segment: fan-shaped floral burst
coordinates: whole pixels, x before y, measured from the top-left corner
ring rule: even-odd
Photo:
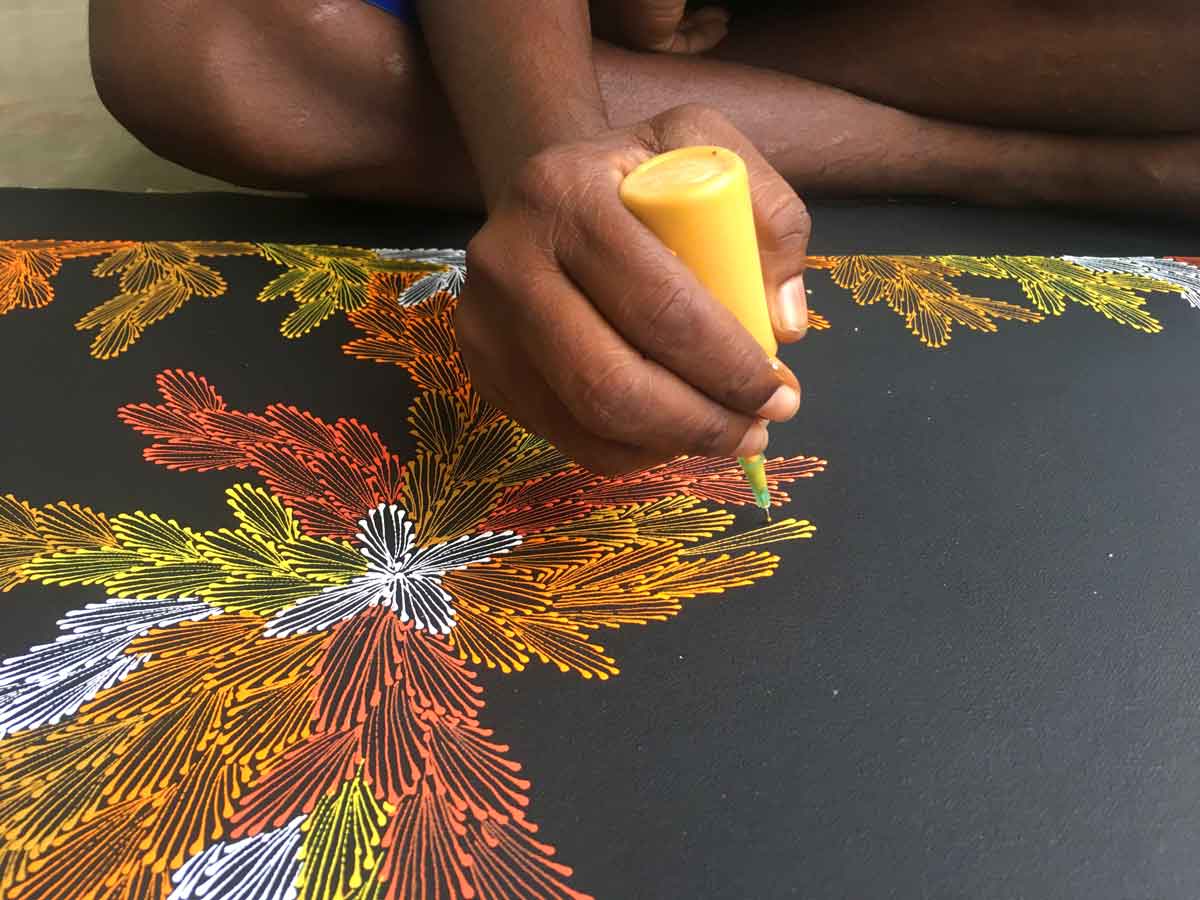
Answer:
[[[512,532],[465,535],[453,541],[417,547],[413,540],[411,523],[405,519],[405,510],[382,503],[359,522],[361,551],[367,560],[367,572],[344,585],[326,587],[321,593],[275,615],[264,632],[269,636],[293,634],[323,629],[378,604],[398,614],[402,623],[412,621],[414,628],[449,634],[454,621],[453,598],[442,589],[441,582],[447,572],[490,560],[492,555],[500,555],[521,542]]]
[[[258,251],[267,258],[288,268],[260,290],[259,300],[266,302],[291,293],[298,305],[282,322],[281,331],[285,337],[294,338],[304,335],[337,311],[348,313],[360,308],[368,301],[370,284],[374,276],[391,273],[410,273],[418,276],[413,288],[430,280],[440,281],[446,276],[444,264],[405,257],[386,258],[372,250],[329,245],[294,245],[265,243],[257,245]]]
[[[18,249],[0,246],[0,314],[17,309],[37,309],[50,303],[53,299],[53,290],[49,280],[58,272],[62,260],[48,248]]]
[[[0,888],[7,897],[341,898],[582,897],[527,814],[529,783],[488,725],[475,665],[515,674],[536,660],[591,679],[617,675],[616,661],[594,639],[598,631],[667,620],[690,598],[750,584],[773,573],[779,559],[763,546],[812,536],[811,524],[791,519],[739,534],[726,534],[733,517],[720,505],[752,502],[736,462],[685,458],[619,480],[594,477],[481,401],[468,383],[448,326],[454,298],[443,289],[407,308],[383,291],[372,292],[351,317],[370,335],[355,343],[359,355],[401,365],[421,390],[409,414],[417,453],[401,461],[372,429],[352,419],[328,421],[281,403],[253,413],[234,409],[205,378],[175,369],[158,376],[159,402],[126,405],[119,417],[151,440],[146,459],[177,471],[242,470],[258,477],[228,489],[232,527],[201,531],[151,512],[108,515],[66,502],[42,506],[0,497],[0,584],[93,585],[109,597],[63,619],[60,638],[0,665]],[[821,471],[821,459],[772,460],[768,475],[778,500],[782,483]]]
[[[76,329],[97,331],[91,350],[92,355],[100,359],[112,358],[124,352],[139,338],[146,328],[179,310],[195,296],[214,298],[226,292],[227,284],[217,271],[197,259],[203,255],[228,255],[254,253],[253,245],[230,242],[146,242],[128,244],[115,250],[95,266],[93,274],[103,277],[118,276],[119,294],[93,309],[77,322]]]
[[[929,347],[943,347],[949,342],[954,324],[961,325],[978,331],[995,332],[997,320],[1037,322],[1044,318],[1039,313],[1007,302],[969,295],[959,290],[949,279],[961,271],[939,258],[907,256],[810,257],[809,268],[828,268],[835,284],[851,291],[854,300],[861,305],[870,305],[881,301],[903,318],[908,329]]]
[[[52,303],[54,295],[51,279],[59,273],[63,260],[83,256],[91,256],[120,249],[130,244],[122,241],[77,241],[32,240],[26,241],[0,242],[0,315],[19,309],[37,309]]]
[[[403,260],[428,264],[440,268],[412,279],[398,295],[397,300],[401,306],[413,306],[428,299],[436,293],[442,292],[457,297],[465,283],[466,271],[466,252],[458,249],[379,249],[375,251],[381,258],[389,260]]]
[[[1090,308],[1116,322],[1144,332],[1155,333],[1161,330],[1161,325],[1145,308],[1145,293],[1158,290],[1174,290],[1174,284],[1156,278],[1122,272],[1101,273],[1098,278],[1095,271],[1062,257],[1019,256],[972,257],[960,256],[945,256],[937,258],[959,272],[989,278],[1014,279],[1028,298],[1040,311],[1052,315],[1060,315],[1070,301]]]
[[[1183,257],[1169,258],[1160,258],[1144,256],[1131,257],[1064,256],[1064,260],[1097,272],[1129,274],[1155,280],[1168,290],[1173,286],[1191,306],[1200,309],[1200,259]]]
[[[1151,334],[1161,330],[1161,324],[1145,309],[1147,293],[1158,291],[1181,292],[1196,284],[1184,260],[1082,257],[944,255],[929,257],[903,256],[865,256],[809,257],[808,267],[828,270],[835,284],[849,290],[859,305],[871,305],[881,300],[904,319],[907,327],[928,347],[944,347],[950,340],[954,324],[980,331],[994,332],[1000,320],[1031,323],[1062,314],[1069,302],[1086,306],[1120,324]],[[952,279],[964,275],[1015,281],[1033,307],[964,294]]]

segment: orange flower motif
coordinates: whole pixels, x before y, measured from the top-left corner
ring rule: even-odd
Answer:
[[[49,280],[60,270],[62,260],[49,249],[16,249],[0,245],[0,315],[16,309],[36,309],[47,305],[53,300],[54,294]]]
[[[100,254],[127,246],[129,242],[32,240],[28,241],[0,242],[0,315],[18,309],[36,309],[44,307],[53,301],[54,295],[51,279],[60,271],[63,260]]]

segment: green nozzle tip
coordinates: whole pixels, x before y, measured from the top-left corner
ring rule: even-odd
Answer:
[[[755,456],[746,458],[740,458],[739,462],[746,476],[757,506],[765,512],[769,518],[769,511],[772,504],[770,490],[766,477],[764,457],[760,454]]]

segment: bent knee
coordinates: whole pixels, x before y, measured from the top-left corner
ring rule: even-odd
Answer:
[[[125,127],[155,152],[195,169],[248,186],[304,191],[346,171],[391,164],[398,147],[411,146],[421,121],[429,122],[428,100],[413,99],[430,93],[414,82],[425,75],[422,66],[409,64],[406,54],[414,53],[411,36],[398,22],[366,3],[307,3],[303,0],[91,0],[91,51],[94,81],[104,104]]]
[[[210,171],[214,166],[208,156],[216,153],[232,165],[244,144],[235,125],[234,110],[216,86],[203,49],[225,39],[214,11],[221,3],[210,4],[208,10],[192,2],[160,2],[156,0],[91,0],[89,12],[89,46],[92,76],[98,96],[111,115],[146,146],[160,155],[195,169],[227,177],[227,173]]]
[[[151,0],[90,0],[88,14],[90,63],[93,80],[97,93],[107,109],[124,125],[130,112],[139,109],[136,94],[141,93],[139,86],[146,84],[146,73],[139,64],[144,57],[147,48],[144,42],[136,40],[135,23],[147,16],[153,17],[158,9]]]

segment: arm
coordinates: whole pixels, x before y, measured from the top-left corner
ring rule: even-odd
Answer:
[[[428,46],[479,176],[490,209],[509,180],[528,158],[551,146],[590,138],[607,130],[608,124],[592,58],[592,41],[588,4],[582,0],[422,0],[419,7]]]

